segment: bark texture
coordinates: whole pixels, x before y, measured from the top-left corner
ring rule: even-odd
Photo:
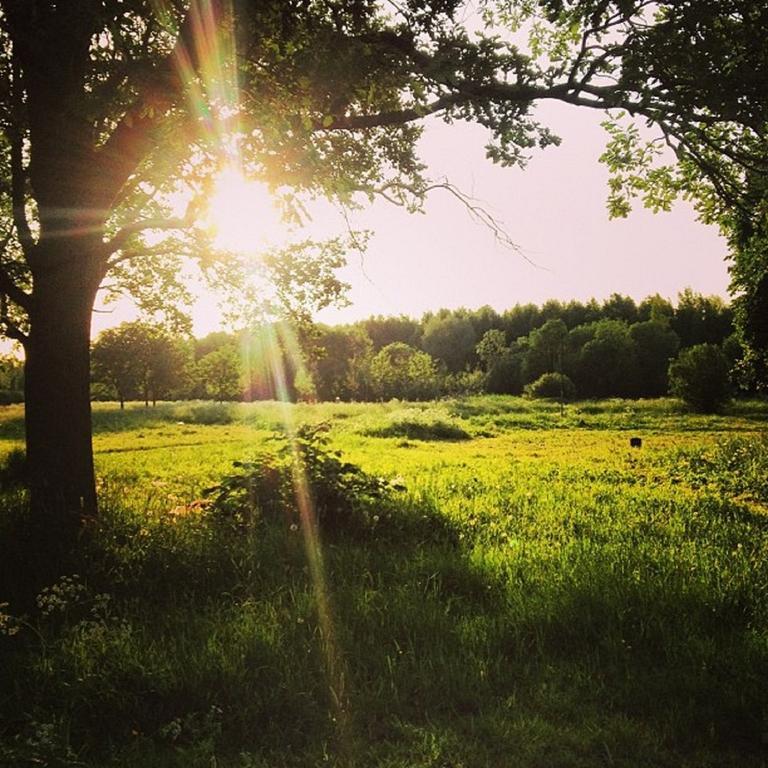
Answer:
[[[84,238],[66,237],[45,244],[46,268],[35,275],[29,338],[26,351],[25,391],[26,401],[25,425],[32,511],[44,536],[55,550],[65,551],[73,542],[84,521],[97,513],[91,430],[90,380],[90,341],[91,313],[100,276],[94,260],[87,257],[87,243],[78,242]]]

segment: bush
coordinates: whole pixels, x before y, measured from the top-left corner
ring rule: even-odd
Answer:
[[[172,414],[172,419],[183,421],[190,424],[207,425],[227,425],[234,421],[233,405],[229,403],[203,403],[198,405],[192,405],[182,409]]]
[[[6,488],[24,484],[27,479],[27,467],[26,454],[24,450],[20,448],[14,448],[6,455],[0,463],[0,488]]]
[[[428,400],[437,396],[439,389],[439,379],[436,364],[429,355],[404,343],[396,342],[386,346],[375,355],[371,363],[371,385],[374,396],[385,400],[396,398],[411,400]]]
[[[448,441],[467,440],[471,437],[459,424],[440,415],[433,415],[429,413],[418,413],[408,412],[403,415],[395,415],[387,425],[366,429],[363,434],[375,437],[398,437],[428,441],[444,440]]]
[[[442,395],[455,396],[483,394],[486,377],[484,373],[478,370],[474,371],[463,371],[458,373],[446,374],[442,380],[440,388]]]
[[[24,402],[24,395],[23,391],[11,390],[6,390],[0,389],[0,405],[10,405]]]
[[[730,398],[729,368],[727,359],[719,346],[712,344],[701,344],[683,350],[669,368],[670,394],[680,398],[695,411],[709,413],[718,411]]]
[[[225,477],[220,484],[205,492],[213,498],[213,506],[216,514],[239,525],[250,525],[263,520],[284,521],[294,526],[304,525],[301,507],[304,500],[308,502],[321,529],[331,533],[359,531],[378,521],[383,508],[387,507],[393,492],[404,489],[383,478],[370,475],[355,465],[341,460],[339,453],[327,449],[328,424],[299,426],[294,436],[281,435],[275,438],[281,443],[275,454],[262,456],[258,460],[233,463],[238,471]]]
[[[531,397],[538,398],[543,398],[572,399],[575,394],[575,386],[569,377],[564,374],[553,372],[549,372],[544,374],[534,381],[525,387],[525,394]]]

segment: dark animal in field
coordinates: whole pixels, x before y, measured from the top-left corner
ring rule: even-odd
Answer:
[[[633,448],[641,448],[642,446],[642,439],[639,437],[631,437],[630,440],[630,447]]]

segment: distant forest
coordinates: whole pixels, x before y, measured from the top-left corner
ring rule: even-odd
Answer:
[[[548,301],[542,305],[520,304],[500,313],[490,307],[429,312],[420,318],[375,316],[349,325],[296,324],[286,321],[236,333],[216,332],[194,340],[140,320],[103,331],[93,344],[92,395],[96,400],[143,400],[146,404],[162,399],[210,399],[228,401],[282,398],[293,400],[376,400],[396,398],[415,400],[481,392],[569,398],[652,397],[667,395],[669,365],[682,351],[704,344],[717,346],[727,362],[733,392],[752,393],[756,385],[734,327],[732,309],[720,297],[700,295],[686,289],[674,304],[656,294],[637,303],[630,297],[614,294],[604,302]],[[16,358],[0,358],[0,403],[23,401],[23,365]]]
[[[675,304],[655,294],[637,304],[632,298],[615,294],[602,303],[593,300],[517,305],[501,313],[489,307],[428,312],[421,318],[376,316],[347,325],[297,324],[286,321],[236,333],[216,332],[199,339],[185,338],[143,321],[126,323],[103,332],[93,344],[92,395],[96,400],[142,400],[148,404],[161,399],[210,399],[225,401],[272,399],[309,400],[378,400],[396,398],[414,400],[481,392],[569,398],[652,397],[667,395],[669,366],[683,350],[709,344],[727,364],[733,392],[753,393],[755,386],[748,360],[734,331],[732,310],[722,299],[685,290]],[[20,362],[9,357],[0,361],[0,398],[9,403],[22,398],[23,380]]]

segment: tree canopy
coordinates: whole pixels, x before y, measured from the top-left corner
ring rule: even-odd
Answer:
[[[301,215],[295,191],[332,196],[347,205],[376,193],[416,208],[432,186],[415,154],[421,119],[430,114],[479,122],[489,130],[488,154],[496,163],[524,164],[532,148],[559,142],[533,115],[532,105],[543,98],[642,117],[656,126],[681,161],[677,169],[650,167],[659,144],[643,144],[637,129],[615,130],[606,160],[614,172],[610,202],[615,213],[624,211],[632,196],[642,195],[647,203],[662,208],[681,190],[696,196],[704,210],[728,224],[746,250],[764,171],[766,55],[761,42],[767,19],[761,4],[716,0],[650,3],[646,0],[483,2],[482,17],[467,17],[462,3],[414,1],[386,10],[368,2],[240,3],[234,6],[215,0],[163,3],[98,0],[69,4],[5,0],[0,7],[3,75],[1,146],[6,183],[3,325],[6,332],[22,339],[35,269],[44,269],[47,234],[91,229],[93,281],[128,290],[150,311],[185,300],[184,288],[176,280],[181,255],[197,253],[212,276],[233,272],[232,254],[218,261],[196,222],[217,169],[232,163],[280,190],[289,213]],[[293,283],[309,281],[297,262],[321,254],[307,242],[294,254]],[[284,259],[265,259],[264,267],[272,276],[291,284]],[[138,236],[153,229],[180,235],[152,246]],[[174,216],[167,196],[185,191],[188,211]],[[324,254],[330,267],[337,263],[338,250]],[[332,295],[339,291],[327,275],[322,281]],[[736,282],[749,279],[736,269]]]

